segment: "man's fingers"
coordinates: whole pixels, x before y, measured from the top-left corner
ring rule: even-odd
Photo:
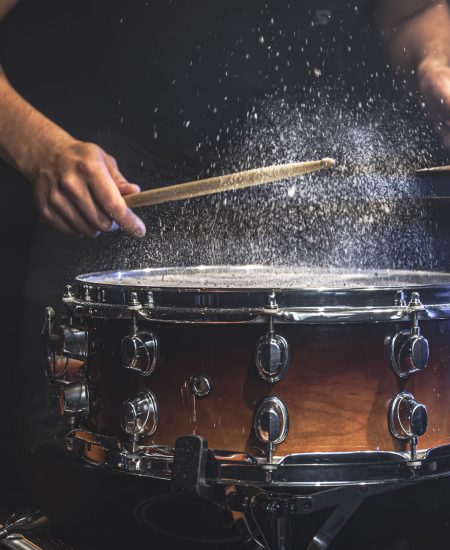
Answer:
[[[51,211],[47,206],[41,212],[43,218],[48,224],[53,226],[61,232],[69,235],[76,236],[80,234],[56,212],[52,209]]]
[[[99,233],[99,229],[95,226],[91,225],[78,210],[74,204],[73,204],[65,197],[59,193],[55,193],[51,198],[51,206],[59,215],[63,219],[74,228],[77,232],[93,238],[97,237]]]
[[[60,183],[61,191],[70,201],[74,203],[78,211],[91,226],[97,230],[106,231],[110,229],[112,221],[110,217],[105,214],[102,210],[98,208],[91,193],[89,188],[85,182],[75,175],[67,176]]]
[[[127,206],[121,194],[106,165],[99,163],[95,176],[88,180],[89,188],[99,208],[103,210],[104,214],[112,218],[122,227],[127,231],[141,237],[145,235],[145,225]]]
[[[122,184],[118,184],[118,188],[120,192],[123,196],[135,193],[139,193],[141,189],[138,185],[129,183],[124,183]]]

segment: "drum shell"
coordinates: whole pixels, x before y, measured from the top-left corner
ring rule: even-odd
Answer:
[[[253,423],[255,409],[264,397],[274,395],[283,400],[289,412],[289,432],[285,441],[276,447],[276,455],[281,456],[293,453],[369,451],[400,451],[406,448],[407,442],[397,440],[389,433],[388,412],[390,401],[400,392],[407,391],[427,407],[429,416],[428,432],[419,440],[419,448],[426,449],[450,443],[449,406],[450,373],[449,369],[450,341],[448,337],[450,320],[433,320],[421,322],[422,332],[430,342],[430,359],[427,368],[406,379],[400,379],[392,370],[389,360],[389,340],[396,332],[409,328],[409,323],[366,323],[310,325],[299,323],[277,323],[274,330],[288,341],[290,352],[290,364],[285,376],[277,383],[266,382],[259,376],[255,363],[255,347],[258,339],[268,331],[265,323],[207,324],[162,323],[139,320],[139,330],[155,332],[158,339],[159,355],[156,369],[150,376],[144,376],[123,368],[120,357],[120,344],[122,337],[130,332],[130,321],[110,319],[88,319],[89,341],[88,374],[92,391],[91,413],[86,422],[88,429],[125,440],[129,437],[120,429],[121,402],[134,397],[141,389],[148,389],[156,396],[159,409],[158,429],[151,438],[140,439],[140,443],[172,446],[179,435],[196,434],[207,438],[210,448],[233,451],[245,451],[255,456],[264,455],[264,445],[254,436]],[[201,399],[194,396],[191,389],[192,378],[205,374],[213,381],[210,396]]]

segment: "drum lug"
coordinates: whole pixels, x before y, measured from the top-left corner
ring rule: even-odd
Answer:
[[[267,333],[259,339],[256,345],[255,356],[255,362],[258,372],[262,379],[270,383],[274,383],[280,381],[287,372],[289,364],[289,346],[287,340],[282,336],[275,333],[274,326],[274,320],[273,316],[269,316],[269,329]]]
[[[132,324],[131,333],[123,337],[121,343],[121,359],[123,367],[128,370],[134,371],[143,376],[147,376],[153,373],[156,368],[159,348],[157,336],[153,332],[147,331],[138,331],[136,317],[136,312],[132,310]]]
[[[57,334],[54,333],[55,315],[53,308],[47,306],[45,316],[45,320],[42,335],[44,346],[46,361],[46,371],[48,379],[51,385],[56,386],[67,383],[81,376],[87,355],[87,336],[86,331],[66,325],[61,325],[58,330]]]
[[[88,416],[90,407],[90,398],[88,384],[84,381],[70,383],[60,387],[60,407],[61,415],[76,418],[84,418]]]
[[[275,446],[284,441],[288,435],[289,423],[289,417],[287,408],[283,401],[279,398],[274,396],[270,396],[263,399],[256,410],[254,416],[254,420],[253,424],[255,433],[258,439],[267,446],[267,463],[273,463],[273,457]]]
[[[87,342],[87,335],[86,330],[74,327],[70,325],[61,325],[58,331],[59,339],[60,355],[68,358],[77,359],[81,361],[86,360],[88,347]]]
[[[141,391],[133,398],[124,402],[121,408],[121,424],[123,431],[132,436],[135,441],[141,436],[150,436],[154,434],[158,426],[159,418],[159,408],[154,394],[148,390]]]
[[[411,461],[417,460],[417,449],[418,437],[422,436],[427,432],[428,418],[428,414],[426,406],[416,400],[412,394],[407,392],[401,392],[392,400],[389,409],[389,428],[392,436],[400,440],[409,440],[411,447]]]
[[[391,338],[390,345],[390,361],[392,369],[399,378],[406,378],[424,369],[427,365],[429,357],[429,343],[427,339],[421,335],[418,320],[418,312],[422,306],[418,292],[413,292],[410,302],[408,306],[411,310],[411,329],[398,332]]]

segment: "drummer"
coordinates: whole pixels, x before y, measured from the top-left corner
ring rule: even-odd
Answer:
[[[269,91],[292,75],[278,78],[266,58],[267,74],[262,78],[250,71],[242,72],[240,81],[227,85],[227,65],[232,72],[237,52],[230,50],[229,59],[223,52],[231,43],[214,40],[207,46],[221,49],[219,57],[196,56],[200,61],[188,57],[200,49],[200,43],[232,21],[255,41],[264,44],[264,28],[271,35],[270,25],[277,25],[287,38],[292,25],[287,18],[292,15],[298,22],[305,9],[316,28],[327,24],[348,4],[348,13],[361,11],[362,2],[305,1],[295,15],[286,10],[275,8],[277,22],[262,10],[259,22],[245,21],[253,12],[249,9],[242,20],[239,7],[230,5],[219,18],[207,5],[202,7],[201,25],[178,4],[155,16],[174,26],[159,28],[157,37],[160,43],[153,52],[141,53],[149,44],[145,24],[155,33],[155,25],[145,19],[154,15],[147,2],[138,2],[125,8],[120,2],[93,2],[92,8],[77,7],[78,16],[83,15],[83,30],[88,37],[71,45],[61,31],[64,26],[65,8],[47,0],[38,2],[22,2],[19,16],[31,18],[34,23],[49,18],[61,26],[53,35],[38,38],[47,42],[47,53],[53,61],[44,70],[54,72],[28,78],[17,76],[18,85],[31,102],[27,101],[10,83],[5,72],[0,72],[0,156],[20,171],[31,183],[41,217],[56,229],[67,234],[94,237],[119,225],[132,234],[141,237],[145,235],[145,224],[126,206],[123,196],[138,191],[140,187],[126,180],[113,156],[95,143],[95,133],[103,125],[116,123],[118,117],[124,125],[124,133],[135,132],[132,139],[144,129],[131,119],[137,114],[133,102],[137,101],[144,114],[147,135],[137,136],[145,148],[158,139],[157,148],[171,150],[175,141],[184,154],[186,147],[193,153],[199,133],[189,131],[189,126],[207,125],[216,132],[212,119],[229,124],[217,111],[226,112],[229,119],[238,114],[229,109],[232,94],[237,94],[242,103],[251,96]],[[394,64],[420,91],[432,121],[445,146],[450,149],[450,17],[447,2],[434,0],[379,0],[380,26]],[[194,28],[190,55],[168,54],[169,50],[178,50],[176,30],[180,27]],[[4,0],[0,7],[0,17],[4,18],[18,0]],[[223,61],[222,78],[212,81],[212,66]],[[56,48],[78,62],[64,70],[63,53],[55,54]],[[90,90],[87,104],[73,106],[73,94],[86,100],[86,87]],[[250,52],[253,47],[235,33],[239,48]],[[69,114],[73,109],[81,109],[82,120],[77,121]],[[254,59],[247,52],[243,62],[250,67]],[[94,143],[78,139],[77,135],[87,135]],[[182,119],[186,131],[180,140],[180,127]],[[119,53],[111,39],[117,42],[122,49]],[[88,31],[95,25],[95,39]],[[102,104],[104,92],[109,111]],[[193,80],[202,77],[201,88]],[[262,29],[258,36],[253,36],[256,28]],[[220,97],[221,106],[212,105]],[[10,71],[14,77],[17,71],[13,66]],[[131,66],[123,70],[124,62]],[[140,89],[149,93],[146,98]],[[199,99],[195,106],[195,93]]]

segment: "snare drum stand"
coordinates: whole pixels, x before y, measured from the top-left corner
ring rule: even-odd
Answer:
[[[358,508],[366,498],[403,488],[408,484],[417,483],[417,479],[386,483],[360,483],[323,489],[310,494],[296,494],[282,493],[281,489],[271,488],[269,483],[264,488],[248,484],[230,482],[231,491],[221,490],[228,486],[223,482],[207,481],[206,470],[208,459],[207,441],[197,436],[185,436],[178,438],[176,443],[171,482],[171,490],[174,494],[198,496],[215,502],[231,512],[241,514],[240,531],[244,526],[247,532],[242,541],[254,544],[254,548],[269,550],[294,550],[291,538],[291,521],[296,516],[304,516],[328,509],[334,509],[308,545],[306,550],[326,550]],[[269,537],[273,544],[269,544],[257,518],[262,518],[266,523],[275,524],[275,533]],[[256,533],[249,527],[250,522],[256,526]]]

